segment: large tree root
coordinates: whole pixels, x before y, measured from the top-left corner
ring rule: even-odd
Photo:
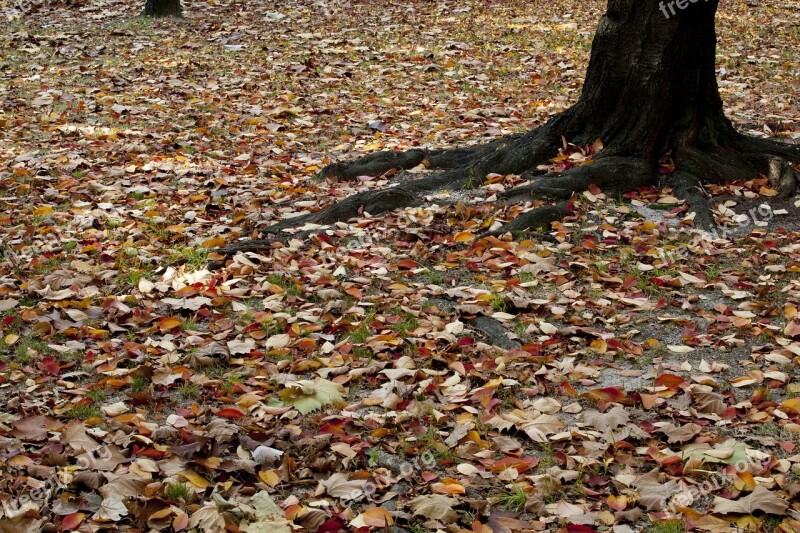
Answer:
[[[643,186],[657,183],[657,163],[653,158],[613,155],[619,151],[607,148],[591,163],[564,171],[537,175],[537,167],[555,155],[561,143],[561,130],[576,121],[569,110],[549,123],[523,135],[514,135],[472,147],[449,150],[414,149],[403,152],[378,152],[349,163],[335,163],[320,171],[320,177],[350,180],[362,175],[379,176],[394,170],[407,170],[422,164],[439,172],[422,174],[406,174],[389,188],[358,192],[319,211],[283,220],[261,231],[261,239],[234,243],[218,252],[228,256],[241,252],[270,248],[275,242],[306,237],[319,225],[329,225],[367,214],[376,215],[400,208],[421,205],[425,195],[445,189],[455,190],[480,186],[488,174],[522,174],[532,182],[498,194],[498,200],[509,203],[545,198],[565,199],[594,185],[612,193],[624,193]],[[784,197],[792,195],[800,181],[798,174],[788,161],[800,161],[800,147],[737,134],[730,147],[698,147],[684,142],[674,149],[675,172],[666,177],[665,184],[695,212],[694,226],[712,232],[716,227],[709,199],[702,184],[752,179],[761,174],[768,175],[771,185]],[[498,229],[484,233],[482,237],[534,229],[548,230],[552,222],[570,215],[567,202],[545,205],[523,213]]]
[[[685,201],[691,211],[695,212],[694,225],[696,228],[711,232],[717,227],[711,209],[709,198],[700,179],[693,175],[685,172],[672,172],[667,178],[665,184],[671,188],[676,197]]]
[[[521,214],[513,220],[505,224],[496,230],[485,232],[478,237],[499,236],[508,233],[512,234],[530,229],[545,231],[550,229],[552,222],[560,220],[569,215],[570,213],[567,202],[561,202],[555,205],[544,205]]]
[[[754,137],[740,134],[734,137],[732,144],[733,148],[751,154],[764,154],[779,157],[800,164],[800,144],[789,144],[769,139]]]
[[[515,202],[533,199],[543,195],[559,198],[568,198],[574,193],[583,191],[593,184],[605,189],[617,192],[625,192],[652,183],[656,175],[654,164],[638,158],[624,157],[608,157],[599,159],[593,163],[571,169],[566,171],[549,173],[533,179],[533,183],[525,185],[503,192],[499,196],[507,201]]]

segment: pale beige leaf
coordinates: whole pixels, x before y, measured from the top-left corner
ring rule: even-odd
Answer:
[[[421,516],[430,519],[451,522],[457,517],[453,507],[458,504],[457,500],[451,497],[438,494],[420,496],[408,502],[411,509],[414,515]]]
[[[713,512],[723,514],[752,514],[756,511],[762,511],[766,513],[784,516],[790,504],[775,493],[770,491],[762,486],[757,486],[753,492],[747,496],[734,500],[730,500],[719,497],[715,498]]]

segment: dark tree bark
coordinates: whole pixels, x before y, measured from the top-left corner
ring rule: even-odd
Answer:
[[[532,182],[504,193],[506,202],[539,197],[568,197],[594,184],[611,191],[625,192],[646,184],[658,184],[658,162],[665,157],[672,157],[677,170],[663,180],[697,212],[695,224],[711,230],[714,224],[709,205],[698,185],[754,178],[764,173],[783,196],[793,194],[799,177],[788,161],[800,163],[800,146],[750,137],[738,133],[724,114],[715,74],[716,41],[715,18],[719,0],[609,0],[607,10],[597,27],[581,98],[570,108],[527,134],[505,137],[481,146],[448,150],[412,150],[405,152],[380,152],[348,164],[336,163],[322,170],[321,177],[349,180],[360,175],[379,175],[393,169],[407,169],[424,162],[432,169],[445,169],[431,176],[399,182],[387,196],[371,191],[352,196],[316,213],[283,221],[263,231],[265,239],[234,244],[223,251],[232,252],[262,247],[281,237],[282,230],[309,222],[324,223],[349,219],[364,211],[374,214],[414,204],[421,194],[439,189],[481,185],[487,173],[522,174]],[[557,154],[563,137],[580,146],[600,139],[604,147],[592,164],[563,172],[540,175],[534,170]],[[500,230],[519,230],[526,226],[543,226],[565,214],[562,203],[526,213]]]
[[[145,6],[140,16],[159,17],[182,17],[182,10],[180,0],[146,0]]]

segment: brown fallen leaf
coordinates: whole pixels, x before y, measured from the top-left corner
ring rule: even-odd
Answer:
[[[750,494],[737,500],[731,500],[715,496],[713,512],[723,514],[752,514],[756,511],[762,511],[769,514],[784,516],[790,504],[775,493],[762,486],[757,486],[755,490]]]
[[[49,432],[59,430],[64,426],[59,421],[40,415],[35,415],[18,420],[13,423],[14,429],[10,433],[21,440],[32,441],[40,441],[46,439]]]

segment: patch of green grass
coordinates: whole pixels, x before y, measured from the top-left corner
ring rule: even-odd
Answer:
[[[267,281],[284,289],[287,294],[295,296],[301,295],[303,291],[301,286],[292,279],[286,276],[278,274],[273,274],[267,277]]]
[[[422,273],[430,284],[437,285],[442,285],[446,282],[446,278],[444,273],[433,269],[429,268]]]
[[[182,247],[173,251],[169,258],[168,262],[171,264],[184,264],[192,268],[199,268],[207,262],[208,250],[200,249],[189,247]]]
[[[185,318],[181,320],[181,326],[182,330],[187,331],[197,331],[198,327],[197,323],[192,319],[186,318]]]
[[[44,342],[28,337],[22,337],[17,342],[14,351],[15,361],[20,364],[29,364],[34,358],[52,354],[53,350],[48,347]]]
[[[184,399],[193,399],[198,397],[200,390],[197,384],[191,383],[186,383],[177,389],[180,396]]]
[[[519,272],[516,276],[517,279],[522,283],[527,283],[532,282],[536,280],[536,276],[531,272]]]
[[[216,363],[205,368],[205,375],[211,379],[218,379],[225,375],[229,368],[225,365],[220,363]]]
[[[120,282],[124,285],[131,287],[138,287],[139,282],[145,277],[143,271],[136,269],[125,272],[121,277]]]
[[[515,485],[513,490],[501,496],[498,501],[499,505],[507,509],[515,512],[519,512],[524,509],[525,505],[527,502],[527,497],[522,487]]]
[[[679,520],[664,520],[662,521],[653,522],[645,531],[648,533],[682,533],[686,530],[683,521]]]
[[[91,399],[94,404],[99,404],[106,400],[107,396],[105,390],[98,388],[92,388],[86,395],[87,398]]]
[[[416,330],[419,325],[417,318],[412,314],[404,312],[402,320],[392,325],[392,329],[400,333],[407,334],[412,331]]]
[[[85,356],[82,352],[76,351],[70,351],[68,352],[60,353],[58,356],[59,361],[64,362],[71,362],[78,363],[84,361]]]
[[[189,497],[190,493],[189,489],[186,483],[180,482],[174,483],[168,483],[165,487],[165,495],[168,500],[178,500],[183,499],[185,500]]]
[[[103,417],[102,411],[94,404],[90,404],[88,405],[82,405],[76,406],[68,410],[65,414],[66,417],[73,419],[85,420],[91,418]]]
[[[366,347],[356,346],[352,348],[352,354],[357,357],[362,358],[373,359],[373,354],[372,350]]]
[[[491,304],[492,309],[497,312],[507,312],[507,305],[505,301],[504,295],[501,293],[496,293],[493,297]]]
[[[550,468],[554,463],[554,450],[550,444],[542,444],[538,447],[540,448],[540,453],[536,455],[539,459],[538,467],[543,470]]]
[[[360,344],[365,342],[371,336],[371,332],[368,325],[374,319],[374,315],[370,314],[362,320],[360,325],[349,332],[348,335],[349,340],[355,344]]]
[[[230,375],[225,377],[221,384],[220,389],[227,394],[230,394],[234,391],[236,384],[240,384],[242,380],[241,376],[235,375]]]
[[[129,387],[132,392],[139,392],[144,390],[148,388],[151,382],[148,378],[141,376],[133,377]]]

